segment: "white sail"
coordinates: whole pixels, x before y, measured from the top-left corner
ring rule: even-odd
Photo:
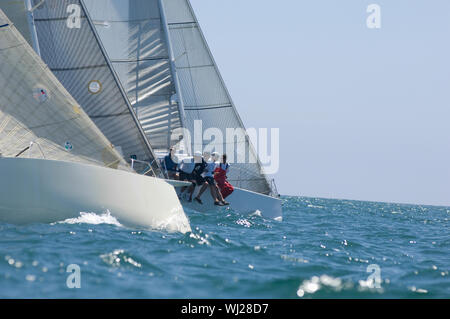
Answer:
[[[33,1],[36,8],[33,13],[42,58],[62,84],[82,107],[102,132],[122,153],[125,159],[135,157],[140,160],[151,162],[154,170],[158,171],[159,165],[155,158],[152,148],[122,87],[120,82],[98,37],[92,21],[86,11],[82,0],[47,0],[43,2]]]
[[[194,133],[194,121],[201,120],[204,131],[210,128],[219,128],[225,137],[226,128],[244,128],[243,124],[229,94],[204,37],[189,1],[185,0],[163,0],[167,23],[174,55],[177,75],[179,79],[186,118],[186,128]],[[234,163],[229,174],[229,179],[233,184],[245,189],[265,194],[273,193],[269,182],[262,169],[256,153],[247,134],[245,137],[235,143],[235,157],[239,149],[245,148],[248,153],[246,163]],[[196,140],[192,139],[192,149],[203,149],[204,145],[193,145]],[[223,150],[227,150],[227,145],[224,141]],[[236,161],[238,160],[229,158],[229,160]]]
[[[166,149],[177,141],[169,141],[173,130],[183,126],[188,129],[193,137],[195,120],[202,120],[203,131],[212,128],[218,128],[225,134],[227,128],[244,128],[204,38],[189,2],[185,0],[84,0],[87,10],[94,21],[100,38],[138,115],[141,124],[155,149]],[[248,136],[243,136],[234,146],[234,154],[243,149],[248,152],[245,163],[234,163],[228,179],[239,187],[264,194],[273,194],[272,188],[262,169],[256,153],[251,144]],[[203,149],[205,145],[194,145],[195,140],[191,137],[191,150]],[[178,105],[170,104],[171,96],[176,93]],[[224,142],[222,150],[226,151],[228,145]],[[169,34],[164,34],[167,29]]]
[[[3,157],[24,157],[39,158],[92,164],[131,171],[129,166],[74,99],[60,83],[0,9],[0,85],[2,92],[0,96],[0,151]]]
[[[157,0],[84,0],[88,12],[95,24],[98,34],[119,77],[131,103],[135,110],[141,124],[154,150],[166,150],[176,142],[170,140],[173,131],[181,127],[182,123],[177,102],[174,97],[175,89],[171,72],[169,55],[164,32],[161,22],[159,5]]]

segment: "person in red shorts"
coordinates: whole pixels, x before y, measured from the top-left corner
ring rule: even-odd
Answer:
[[[227,180],[227,174],[229,170],[229,165],[227,162],[227,157],[225,153],[222,157],[222,161],[218,166],[215,171],[214,178],[217,184],[224,199],[230,195],[234,190],[234,188]]]

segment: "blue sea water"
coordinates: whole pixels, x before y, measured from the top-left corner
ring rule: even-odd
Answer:
[[[186,234],[130,229],[122,226],[110,215],[86,214],[77,219],[51,224],[38,224],[23,226],[0,224],[0,298],[450,298],[450,208],[426,206],[296,197],[283,197],[284,221],[265,220],[258,213],[248,216],[225,210],[221,214],[187,211],[193,232]],[[80,268],[80,288],[69,289],[66,282],[69,275],[66,267],[76,263]]]

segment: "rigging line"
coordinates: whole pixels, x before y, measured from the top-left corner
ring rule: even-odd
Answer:
[[[171,26],[171,29],[174,30],[192,29],[198,29],[198,25],[194,23],[190,23],[190,25],[187,25],[187,24],[183,26],[179,25],[181,26]]]
[[[212,64],[208,64],[210,65],[199,65],[195,66],[181,67],[177,67],[177,69],[181,70],[191,68],[191,69],[198,68],[214,67],[214,65]]]
[[[231,105],[226,105],[224,106],[205,107],[199,107],[185,108],[186,111],[196,111],[211,110],[216,109],[229,108],[233,106]]]
[[[54,72],[63,71],[71,71],[82,70],[98,68],[107,67],[107,64],[100,64],[98,65],[85,66],[77,67],[57,68],[50,68],[50,70]]]
[[[165,60],[169,60],[169,57],[165,56],[155,56],[157,57],[152,57],[133,59],[111,59],[111,62],[114,63],[130,63],[146,61],[152,61]]]
[[[70,17],[68,16],[64,17],[50,18],[37,18],[33,20],[36,22],[42,22],[59,21],[65,21]],[[80,15],[79,18],[82,19],[86,19],[86,16]],[[78,19],[78,16],[77,17]]]
[[[94,25],[95,24],[104,22],[115,23],[132,22],[141,22],[154,21],[158,21],[160,20],[159,16],[158,18],[146,18],[138,19],[120,20],[97,20],[99,19],[93,20]]]
[[[95,115],[89,115],[90,118],[97,118],[95,119],[102,118],[118,117],[120,116],[127,115],[129,112],[124,111],[126,112],[111,114]]]
[[[190,21],[192,22],[178,22],[168,23],[169,26],[175,25],[173,26],[177,25],[192,24],[196,24],[195,21]]]
[[[230,103],[208,103],[210,104],[196,105],[191,105],[185,106],[190,108],[201,107],[209,107],[224,106],[228,106],[232,104]]]

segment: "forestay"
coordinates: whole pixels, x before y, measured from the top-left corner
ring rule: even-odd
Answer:
[[[82,107],[98,127],[122,154],[125,159],[132,157],[152,163],[154,169],[158,171],[159,165],[155,158],[150,144],[140,125],[117,76],[111,66],[107,55],[97,35],[92,22],[86,13],[83,1],[77,0],[45,0],[34,12],[34,16],[42,58],[47,64],[62,84]]]
[[[173,54],[176,58],[176,70],[180,83],[186,119],[186,127],[194,133],[194,120],[201,120],[204,131],[210,128],[219,128],[225,137],[227,128],[245,128],[237,112],[207,44],[191,6],[188,0],[163,0],[173,50]],[[260,162],[247,134],[235,142],[229,141],[234,149],[235,157],[239,149],[245,148],[247,152],[246,163],[233,163],[229,175],[229,181],[242,188],[264,194],[272,194],[271,186],[262,170]],[[205,141],[200,145],[194,145],[195,141],[192,137],[192,146],[194,150],[203,149]],[[227,151],[227,143],[224,138],[223,150]],[[230,158],[228,159],[233,162],[238,160]]]
[[[117,73],[142,126],[154,150],[167,150],[179,140],[171,140],[172,132],[181,127],[179,108],[175,94],[175,89],[171,73],[170,62],[165,36],[161,21],[159,5],[157,0],[85,0],[86,8],[94,23],[100,38]]]
[[[0,86],[2,90],[0,97],[0,151],[3,157],[30,157],[92,164],[131,171],[131,169],[111,144],[38,56],[0,9]]]

